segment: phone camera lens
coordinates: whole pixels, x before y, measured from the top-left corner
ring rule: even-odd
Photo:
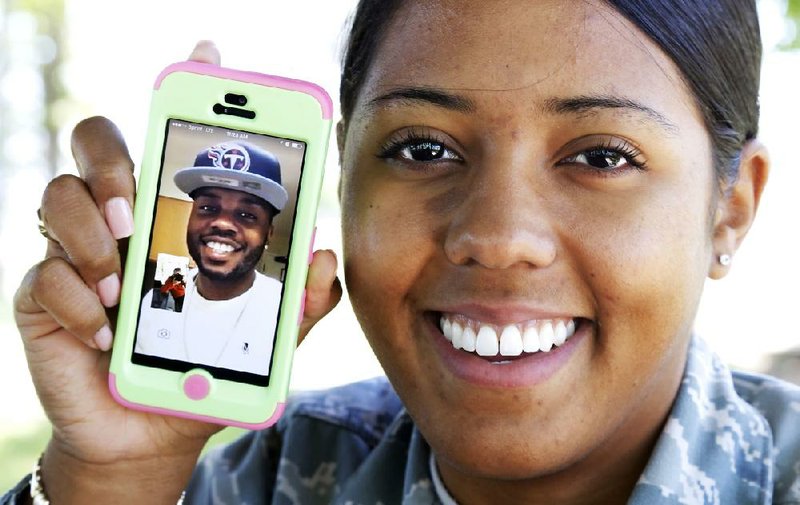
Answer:
[[[225,102],[232,105],[243,106],[247,104],[247,98],[243,95],[236,94],[232,93],[225,94]]]

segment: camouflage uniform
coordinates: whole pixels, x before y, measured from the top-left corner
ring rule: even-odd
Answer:
[[[274,429],[250,433],[232,444],[213,451],[201,461],[188,488],[187,503],[204,505],[265,503],[311,505],[436,504],[453,499],[437,494],[432,483],[429,448],[385,379],[375,379],[324,392],[297,395]],[[726,505],[774,504],[779,505],[800,504],[800,388],[768,377],[730,371],[698,338],[690,346],[686,370],[676,401],[652,455],[628,503],[640,505],[693,504]],[[24,481],[0,501],[0,505],[13,503],[14,493],[26,489]]]

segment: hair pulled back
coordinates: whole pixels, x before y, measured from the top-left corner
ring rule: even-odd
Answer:
[[[692,93],[702,114],[712,145],[714,167],[721,183],[728,183],[736,179],[741,152],[745,142],[757,136],[759,115],[758,98],[762,49],[755,0],[605,0],[618,12],[645,33],[675,63]],[[390,22],[405,0],[360,0],[355,12],[344,55],[340,88],[341,113],[346,121],[350,119],[358,96]]]

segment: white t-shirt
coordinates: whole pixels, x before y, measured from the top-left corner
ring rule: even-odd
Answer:
[[[230,300],[206,300],[197,290],[193,280],[197,272],[193,271],[187,277],[186,293],[181,313],[151,307],[152,290],[145,295],[142,302],[135,352],[148,355],[263,375],[268,375],[282,287],[280,282],[257,272],[254,283],[248,291]]]

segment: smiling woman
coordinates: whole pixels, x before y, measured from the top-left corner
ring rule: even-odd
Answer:
[[[378,380],[296,398],[276,428],[250,435],[210,455],[193,471],[198,450],[213,428],[152,416],[127,418],[128,427],[146,427],[148,435],[116,437],[110,449],[97,434],[75,428],[56,401],[41,395],[54,423],[64,424],[42,460],[48,493],[73,500],[131,498],[169,502],[187,486],[191,502],[319,503],[744,504],[793,503],[800,500],[800,412],[800,390],[774,379],[730,372],[692,330],[705,279],[723,277],[754,219],[769,169],[766,151],[757,139],[760,45],[754,1],[575,2],[473,1],[361,0],[354,20],[341,79],[342,121],[337,129],[342,167],[341,194],[345,275],[354,311],[390,382]],[[36,270],[18,298],[19,328],[32,348],[45,352],[40,320],[82,319],[75,309],[38,305]],[[329,253],[317,253],[309,275],[306,328],[325,315],[336,293]],[[53,382],[52,369],[38,369],[33,351],[31,369],[39,384]],[[107,414],[114,406],[86,401],[80,413]],[[92,143],[76,131],[78,151]],[[97,119],[114,142],[113,128]],[[157,484],[136,479],[158,474]]]
[[[732,254],[751,222],[766,175],[766,154],[752,138],[755,127],[724,111],[733,108],[755,109],[758,91],[753,81],[742,85],[746,92],[713,96],[726,74],[709,72],[691,77],[646,33],[644,21],[602,2],[545,2],[532,9],[522,2],[446,2],[425,8],[406,1],[399,4],[372,56],[350,57],[349,61],[369,61],[357,87],[343,86],[344,142],[342,200],[347,281],[356,313],[389,378],[434,453],[445,484],[459,501],[481,503],[500,495],[522,502],[539,495],[545,504],[584,493],[603,503],[623,502],[639,478],[668,417],[685,370],[692,325],[705,277],[725,275],[717,255]],[[663,31],[674,29],[663,17],[674,11],[674,24],[689,23],[674,9],[663,6],[649,12],[628,8]],[[696,40],[711,41],[728,26],[684,27]],[[757,33],[754,11],[730,33]],[[758,45],[750,44],[748,74],[758,75]],[[729,159],[736,159],[740,175],[732,185],[725,176]],[[515,358],[498,357],[504,337]],[[591,486],[604,481],[605,500]],[[734,155],[727,151],[733,138],[738,139]],[[713,51],[693,55],[715,60]]]

